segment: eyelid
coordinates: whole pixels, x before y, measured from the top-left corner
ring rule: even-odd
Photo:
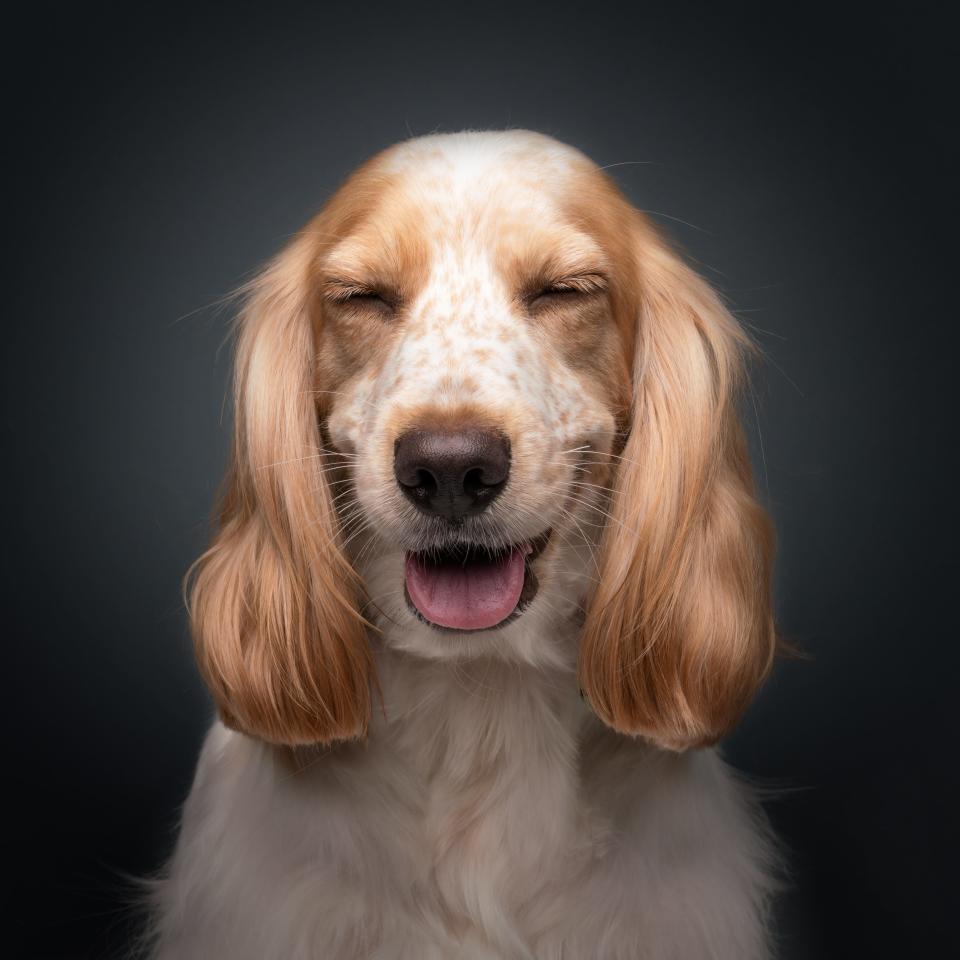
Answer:
[[[396,298],[385,290],[376,286],[366,284],[358,281],[336,278],[326,282],[323,287],[323,296],[328,300],[334,303],[342,304],[354,299],[368,298],[381,300],[392,307],[396,304]]]
[[[601,292],[607,288],[607,278],[601,274],[593,272],[576,273],[548,281],[542,281],[532,287],[527,299],[534,300],[544,295],[570,293],[592,294]]]
[[[548,290],[573,291],[585,293],[598,292],[606,288],[606,278],[599,274],[580,274],[563,278],[546,285],[544,289]]]

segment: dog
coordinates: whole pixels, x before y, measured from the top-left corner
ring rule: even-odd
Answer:
[[[198,663],[219,712],[205,743],[172,858],[155,886],[152,955],[159,960],[355,958],[751,960],[771,955],[770,907],[777,886],[776,845],[754,793],[724,764],[713,744],[734,725],[770,669],[777,644],[771,602],[772,531],[755,493],[737,406],[751,343],[712,289],[690,269],[599,168],[578,151],[541,134],[512,131],[433,135],[400,143],[362,165],[248,288],[237,331],[234,444],[216,534],[188,577],[188,604]]]

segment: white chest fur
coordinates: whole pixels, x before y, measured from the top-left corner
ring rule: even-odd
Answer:
[[[158,890],[158,957],[305,958],[668,958],[757,958],[766,956],[763,909],[772,886],[770,842],[754,803],[712,750],[673,756],[608,732],[593,719],[578,696],[573,676],[489,661],[457,666],[385,654],[379,664],[386,702],[367,743],[292,753],[261,744],[215,725],[204,748],[175,855]]]

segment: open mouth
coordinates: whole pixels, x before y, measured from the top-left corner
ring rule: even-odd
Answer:
[[[408,552],[405,561],[405,596],[410,607],[419,618],[433,626],[449,630],[466,631],[486,630],[504,625],[520,614],[537,593],[538,583],[530,563],[544,550],[550,535],[549,530],[533,540],[495,551],[480,545],[470,545],[420,553]]]

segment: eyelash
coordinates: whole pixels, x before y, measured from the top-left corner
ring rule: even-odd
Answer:
[[[342,305],[352,304],[357,305],[367,304],[390,309],[395,309],[396,302],[385,294],[372,289],[355,286],[345,286],[333,289],[329,294],[329,299],[335,303]]]
[[[545,297],[572,298],[578,296],[598,293],[605,289],[605,283],[601,277],[586,276],[571,278],[555,282],[539,289],[528,297],[528,302],[532,304]]]

